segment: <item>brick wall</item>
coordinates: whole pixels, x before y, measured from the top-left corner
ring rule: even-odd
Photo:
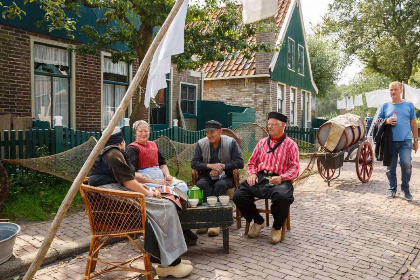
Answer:
[[[255,74],[269,74],[269,66],[271,62],[273,55],[272,53],[258,52],[260,53],[257,53],[255,58],[256,64],[256,69]],[[264,33],[257,33],[256,38],[256,39],[258,43],[263,42],[273,45],[275,44],[275,33],[273,32],[268,32]]]
[[[31,100],[30,77],[30,42],[28,34],[24,31],[0,25],[0,114],[9,113],[18,116],[31,116]]]
[[[77,44],[74,42],[36,33],[0,24],[0,114],[9,113],[15,116],[22,116],[31,117],[31,84],[30,37],[39,38],[70,44]],[[76,88],[71,90],[75,95],[75,108],[76,128],[82,130],[99,131],[101,127],[101,70],[100,57],[76,55],[76,69],[72,69],[76,79]]]

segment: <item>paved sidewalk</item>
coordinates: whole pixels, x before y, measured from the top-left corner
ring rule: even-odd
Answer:
[[[61,259],[69,258],[76,254],[84,252],[89,249],[90,241],[90,226],[86,215],[84,211],[69,213],[64,219],[50,248],[44,261],[45,265]],[[14,248],[14,255],[6,262],[0,265],[0,274],[3,277],[9,277],[20,273],[27,270],[41,245],[50,227],[51,221],[46,222],[29,222],[19,223],[21,230],[20,234],[17,236]]]
[[[399,196],[393,199],[386,199],[387,181],[382,163],[376,163],[373,176],[368,183],[362,184],[357,178],[354,163],[345,163],[339,178],[331,183],[330,187],[317,175],[310,177],[306,183],[295,190],[295,202],[291,208],[291,229],[282,243],[275,245],[268,244],[269,228],[264,228],[259,238],[252,240],[243,235],[244,229],[237,229],[233,224],[230,229],[230,254],[224,254],[222,244],[222,237],[211,238],[204,235],[200,236],[198,244],[190,248],[184,257],[191,260],[194,265],[194,272],[186,279],[420,279],[420,183],[420,153],[413,156],[413,172],[411,188],[415,200],[410,203]],[[35,279],[82,279],[86,261],[86,254],[79,255],[44,267],[37,272]],[[66,218],[66,225],[60,229],[59,240],[55,241],[56,248],[76,242],[77,236],[88,236],[88,224],[84,213],[75,213]],[[105,257],[129,256],[136,253],[130,244],[123,242],[109,246],[100,252]],[[118,272],[99,279],[138,279],[136,274]],[[21,234],[20,241],[35,246],[40,243],[33,242],[31,235]],[[23,243],[18,243],[21,247],[17,252],[29,251]],[[41,227],[47,232],[47,222]],[[74,228],[78,234],[71,234]]]

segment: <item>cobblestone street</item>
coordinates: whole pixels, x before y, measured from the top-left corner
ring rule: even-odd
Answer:
[[[230,229],[230,254],[224,254],[222,244],[222,237],[211,238],[205,235],[200,235],[198,245],[190,247],[184,258],[192,260],[194,267],[193,273],[186,279],[420,279],[420,183],[420,154],[413,156],[413,174],[410,187],[415,200],[409,202],[400,197],[399,192],[395,199],[387,199],[385,195],[387,188],[387,181],[382,163],[376,163],[373,176],[368,183],[362,184],[357,178],[354,163],[345,163],[339,178],[331,183],[329,188],[318,174],[309,178],[305,184],[295,189],[295,201],[291,208],[291,229],[282,243],[272,245],[268,243],[270,228],[265,227],[258,239],[248,239],[244,234],[244,228],[238,229],[233,224]],[[38,271],[35,279],[82,279],[86,261],[86,253],[82,255],[45,267]],[[112,245],[102,251],[105,256],[113,255],[115,257],[135,254],[133,247],[125,242]],[[111,274],[100,279],[136,279],[137,275],[119,272]]]

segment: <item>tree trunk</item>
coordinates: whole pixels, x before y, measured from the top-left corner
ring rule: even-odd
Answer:
[[[145,94],[145,90],[147,83],[148,73],[147,73],[141,83],[132,101],[132,112],[130,116],[130,125],[132,125],[135,121],[139,120],[143,120],[148,121],[148,116],[149,110],[144,105]],[[152,28],[145,26],[141,26],[138,32],[137,37],[139,43],[136,50],[138,57],[138,61],[139,65],[140,65],[149,47],[152,42],[153,36],[153,26]]]

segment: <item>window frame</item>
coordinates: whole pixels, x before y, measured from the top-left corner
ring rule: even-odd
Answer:
[[[35,75],[42,75],[51,77],[66,78],[68,79],[68,122],[68,128],[76,128],[75,105],[75,99],[76,77],[75,72],[76,74],[75,63],[76,59],[75,52],[68,50],[69,54],[69,75],[51,74],[39,73],[35,73],[35,62],[34,47],[36,44],[51,47],[53,48],[66,49],[73,45],[42,38],[34,36],[30,36],[30,79],[31,101],[31,112],[32,118],[36,119],[35,100]],[[53,95],[51,98],[51,120],[50,124],[52,128],[54,125],[54,116]]]
[[[308,107],[306,108],[307,110],[307,122],[311,122],[312,121],[312,117],[311,115],[312,111],[311,104],[312,100],[312,96],[311,92],[307,91],[306,94],[307,92],[307,102],[306,102]]]
[[[295,69],[295,44],[295,40],[289,37],[288,36],[287,55],[287,66],[288,70],[295,72],[294,67]],[[291,60],[289,64],[289,53],[292,53],[290,54]],[[290,45],[291,41],[293,44],[293,46],[291,48]]]
[[[305,49],[303,45],[298,44],[298,56],[297,67],[297,71],[299,75],[304,76],[304,72],[305,58]],[[302,64],[300,69],[299,65],[300,67],[300,57],[302,57]],[[301,69],[302,71],[302,72],[300,71]],[[300,51],[301,50],[303,51]]]
[[[284,114],[286,107],[286,85],[282,83],[277,83],[276,92],[276,104],[277,108],[276,110],[277,112]],[[281,109],[281,111],[279,112],[279,105],[279,87],[282,87],[282,92]]]
[[[104,100],[104,96],[105,92],[104,87],[105,84],[110,84],[114,86],[114,91],[113,89],[114,97],[114,101],[115,99],[115,86],[117,85],[122,86],[126,86],[126,91],[127,91],[132,79],[132,65],[127,63],[128,70],[127,75],[127,83],[120,82],[109,80],[105,80],[104,78],[105,62],[105,58],[111,58],[111,53],[102,51],[101,54],[101,130],[105,129],[108,124],[105,127],[104,123],[105,119],[104,115],[105,113]],[[131,114],[132,108],[132,100],[130,100],[130,103],[126,111],[124,118],[128,118]],[[115,112],[118,107],[114,104],[115,108]]]
[[[182,112],[184,117],[187,118],[196,118],[197,116],[197,93],[198,85],[196,84],[187,83],[183,82],[180,82],[180,92],[179,90],[180,104],[182,110],[182,104],[183,100],[187,100],[187,106],[189,101],[190,102],[192,101],[188,99],[182,99],[182,87],[185,86],[188,88],[194,88],[194,114],[186,113]],[[187,91],[187,98],[189,96]],[[188,106],[186,111],[188,112]]]
[[[295,87],[290,87],[290,125],[293,126],[297,126],[297,88]],[[295,100],[292,103],[292,94],[294,90],[293,100]],[[293,122],[291,121],[292,119],[292,107],[293,109]]]

